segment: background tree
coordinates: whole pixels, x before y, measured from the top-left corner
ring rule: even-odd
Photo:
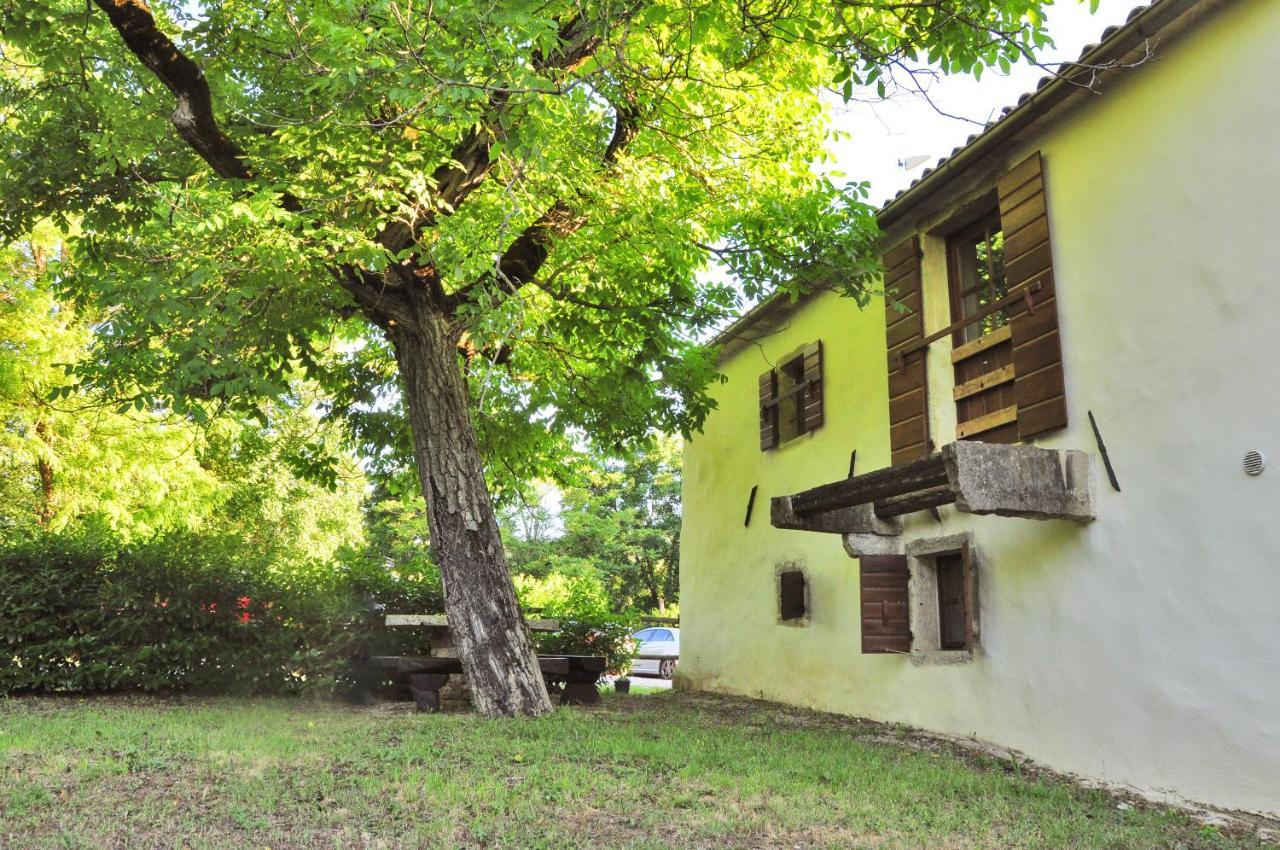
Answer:
[[[260,405],[253,417],[221,417],[203,428],[168,413],[120,403],[80,386],[66,371],[87,359],[97,318],[55,298],[53,283],[75,268],[65,238],[46,223],[0,253],[0,534],[5,540],[73,527],[102,527],[129,541],[177,530],[237,535],[262,564],[328,559],[341,547],[358,543],[362,536],[360,508],[366,480],[352,457],[344,451],[342,422],[321,422],[314,409],[314,396],[296,381],[289,397]]]
[[[21,234],[36,216],[82,216],[82,263],[67,288],[110,315],[95,333],[102,352],[82,372],[105,391],[201,419],[210,403],[243,409],[288,393],[288,376],[302,368],[347,404],[343,393],[397,374],[453,629],[481,713],[541,713],[550,706],[512,588],[485,479],[482,438],[492,461],[516,464],[521,444],[577,426],[605,445],[619,445],[655,427],[672,433],[696,427],[707,410],[713,359],[694,342],[735,304],[736,291],[701,274],[715,258],[741,279],[749,297],[774,284],[794,289],[823,282],[863,296],[875,226],[861,187],[836,184],[815,172],[828,132],[820,89],[874,82],[888,65],[919,57],[950,73],[1006,62],[1044,41],[1036,0],[516,0],[493,4],[399,0],[204,0],[148,4],[142,0],[18,0],[0,10],[3,39],[0,232]],[[360,353],[339,367],[330,363],[341,342]],[[352,367],[376,373],[353,384]]]
[[[614,611],[637,609],[664,615],[668,604],[678,602],[679,584],[680,495],[680,442],[667,436],[646,447],[637,449],[624,458],[590,458],[580,466],[577,482],[559,488],[559,515],[554,517],[543,499],[503,513],[508,553],[513,572],[541,579],[556,575],[584,576],[597,581]],[[561,527],[556,534],[551,530],[557,518]]]

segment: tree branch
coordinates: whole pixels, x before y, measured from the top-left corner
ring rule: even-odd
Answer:
[[[207,81],[198,65],[179,50],[170,38],[162,31],[145,0],[94,0],[95,4],[105,13],[130,50],[175,96],[177,103],[170,119],[180,135],[220,177],[232,179],[250,180],[254,175],[238,145],[221,131],[213,114],[212,97]]]
[[[548,258],[552,243],[577,231],[587,223],[587,215],[578,213],[564,200],[557,200],[552,206],[521,232],[496,262],[494,269],[453,295],[454,303],[465,303],[474,291],[493,280],[505,291],[512,293],[533,280]],[[638,134],[640,111],[632,101],[623,106],[615,106],[615,124],[613,134],[600,161],[611,172],[616,166],[619,155]]]
[[[496,88],[490,93],[487,120],[480,126],[473,128],[452,150],[449,161],[439,166],[432,174],[432,182],[436,188],[434,209],[420,211],[417,220],[411,224],[399,220],[385,227],[379,241],[392,253],[405,250],[417,242],[423,232],[433,226],[441,213],[448,214],[459,206],[483,182],[496,164],[490,157],[491,146],[502,134],[502,121],[507,112],[511,91]],[[559,48],[546,54],[537,51],[532,59],[533,68],[540,73],[569,72],[579,67],[590,58],[603,43],[609,25],[629,19],[639,9],[640,2],[633,0],[624,6],[618,17],[610,20],[590,19],[577,15],[561,25],[558,36]]]
[[[220,129],[213,114],[212,97],[207,81],[198,65],[183,53],[160,28],[145,0],[93,0],[104,12],[129,49],[173,94],[178,102],[170,119],[181,136],[219,176],[230,179],[251,180],[255,173],[241,148]],[[378,276],[349,267],[334,272],[339,284],[350,293],[371,320],[384,327],[391,323],[414,324],[411,314],[386,292],[386,282]],[[285,193],[280,202],[287,210],[298,211],[302,206],[296,197]]]

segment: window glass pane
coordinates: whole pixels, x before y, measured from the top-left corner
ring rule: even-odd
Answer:
[[[662,629],[653,629],[653,636],[650,640],[659,641],[668,641],[672,640],[672,636],[669,631]]]
[[[634,634],[634,638],[639,641],[647,641],[651,639],[651,636],[654,631],[653,629],[644,629]]]
[[[1004,239],[997,220],[976,226],[958,239],[954,249],[955,275],[961,318],[973,317],[1008,294],[1004,266]],[[975,340],[1007,324],[1008,320],[1007,310],[1001,309],[965,327],[961,332],[963,342]]]

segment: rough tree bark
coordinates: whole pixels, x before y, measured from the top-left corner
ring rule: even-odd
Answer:
[[[396,325],[389,330],[399,366],[423,494],[427,501],[432,551],[441,570],[450,627],[477,711],[486,716],[547,713],[552,708],[528,631],[516,599],[492,505],[485,484],[484,470],[469,412],[468,388],[457,358],[460,329],[427,303],[427,294],[413,299],[414,326]]]

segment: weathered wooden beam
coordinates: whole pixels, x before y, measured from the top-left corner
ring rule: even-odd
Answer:
[[[955,503],[957,494],[948,487],[940,487],[876,502],[874,509],[876,515],[883,519],[899,516],[942,505]]]
[[[829,511],[944,486],[948,481],[945,462],[939,453],[897,467],[891,467],[807,490],[791,497],[791,508],[800,515]]]

